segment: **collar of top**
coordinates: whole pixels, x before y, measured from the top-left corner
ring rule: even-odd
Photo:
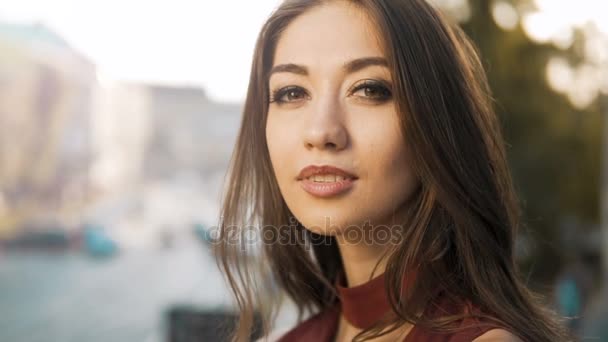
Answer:
[[[370,327],[391,309],[387,294],[385,291],[385,272],[364,283],[356,286],[346,287],[346,280],[343,272],[340,272],[337,278],[336,287],[340,301],[342,314],[347,321],[356,328],[363,329]],[[413,283],[415,274],[413,272],[407,273],[406,271],[403,281],[402,294]]]

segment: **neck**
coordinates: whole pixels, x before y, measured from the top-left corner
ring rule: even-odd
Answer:
[[[372,276],[375,277],[383,273],[386,268],[386,258],[379,262],[385,250],[379,246],[370,245],[363,242],[358,242],[348,241],[344,235],[337,235],[336,238],[341,256],[344,269],[344,275],[347,283],[346,286],[351,288],[368,282]],[[362,329],[358,328],[353,325],[341,314],[336,333],[335,341],[351,341]]]
[[[373,278],[381,274],[385,271],[387,258],[381,258],[386,251],[387,246],[382,246],[370,244],[363,242],[358,242],[348,241],[342,234],[336,237],[343,264],[346,281],[349,287],[360,285],[370,280],[373,272]]]
[[[392,234],[401,234],[403,227],[401,226],[408,209],[407,202],[398,211],[393,213],[390,218],[371,224],[367,223],[360,226],[358,234],[351,234],[347,231],[336,235],[336,239],[341,256],[347,283],[349,287],[360,285],[385,272],[388,259],[388,251],[391,246],[390,241],[394,241]],[[389,234],[390,240],[374,241],[373,229],[387,229],[386,234]],[[357,240],[353,240],[356,236]]]

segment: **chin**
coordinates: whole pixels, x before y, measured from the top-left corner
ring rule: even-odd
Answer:
[[[295,215],[305,228],[314,233],[321,235],[335,236],[340,234],[346,230],[349,226],[360,225],[359,220],[352,215],[352,212],[345,212],[321,210],[317,211],[307,210],[305,214],[300,216]]]

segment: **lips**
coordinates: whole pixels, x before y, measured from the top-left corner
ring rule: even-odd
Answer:
[[[319,179],[320,176],[339,176],[345,179],[357,179],[358,177],[352,173],[331,165],[324,165],[320,166],[310,165],[301,170],[296,180],[303,180],[311,177]]]
[[[314,197],[323,198],[328,198],[337,196],[345,193],[354,187],[354,185],[358,177],[351,172],[330,165],[316,166],[312,165],[303,169],[297,177],[302,189]]]

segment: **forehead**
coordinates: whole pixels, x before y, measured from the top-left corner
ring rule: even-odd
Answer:
[[[384,53],[378,40],[378,35],[373,23],[364,11],[355,5],[349,4],[344,1],[333,1],[326,4],[312,8],[292,21],[281,35],[277,44],[274,59],[274,64],[293,63],[309,65],[313,68],[317,66],[340,66],[350,60],[363,57],[382,57]]]

